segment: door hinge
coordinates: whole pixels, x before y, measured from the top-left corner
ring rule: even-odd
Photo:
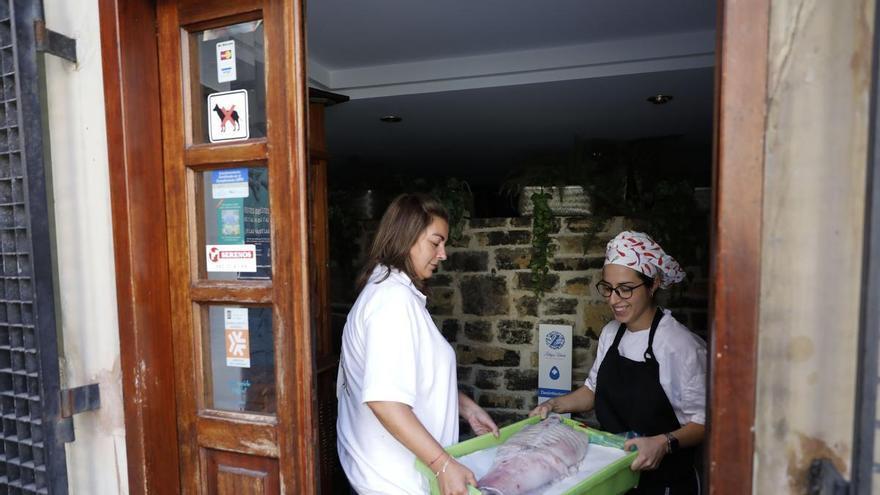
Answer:
[[[829,459],[815,459],[810,466],[809,473],[808,495],[848,495],[850,484],[843,477]]]
[[[76,40],[50,30],[46,28],[44,20],[38,19],[34,21],[35,39],[35,44],[37,52],[45,52],[63,58],[77,64],[76,45]]]
[[[100,408],[100,393],[99,384],[95,383],[67,389],[60,390],[60,409],[61,417],[67,418],[79,413],[87,411],[95,410]]]

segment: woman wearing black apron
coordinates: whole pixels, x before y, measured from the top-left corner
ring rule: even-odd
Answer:
[[[689,495],[701,492],[695,464],[694,448],[703,441],[705,433],[706,344],[654,302],[656,290],[680,282],[685,274],[674,259],[665,253],[659,245],[643,233],[624,231],[608,243],[602,277],[595,287],[612,309],[615,320],[605,326],[600,337],[596,360],[584,386],[566,395],[554,398],[538,406],[529,414],[545,416],[549,413],[584,412],[594,409],[601,428],[612,433],[634,433],[638,436],[627,441],[625,448],[637,448],[639,453],[631,469],[641,471],[639,486],[629,493],[651,495]]]

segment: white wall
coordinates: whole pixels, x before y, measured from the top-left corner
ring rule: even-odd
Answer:
[[[101,410],[76,415],[74,419],[76,440],[67,446],[68,479],[71,494],[111,494],[128,492],[114,265],[102,76],[98,6],[97,0],[44,0],[47,28],[77,39],[78,65],[46,55],[46,70],[53,187],[55,206],[60,300],[56,301],[63,330],[62,386],[71,387],[98,382],[101,390]]]
[[[851,467],[862,262],[872,45],[875,0],[814,1],[796,0],[775,0],[771,2],[765,171],[759,351],[755,436],[756,441],[754,494],[805,494],[807,469],[815,457],[827,457],[847,478]]]

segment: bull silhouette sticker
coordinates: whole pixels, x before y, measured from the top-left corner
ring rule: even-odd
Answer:
[[[249,139],[248,99],[246,90],[231,91],[209,94],[208,101],[209,139],[211,143]]]

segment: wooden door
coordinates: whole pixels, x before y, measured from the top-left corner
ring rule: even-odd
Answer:
[[[180,461],[181,493],[238,494],[315,493],[315,430],[309,306],[308,204],[306,185],[306,97],[301,5],[298,0],[159,0],[157,8],[165,196]]]

